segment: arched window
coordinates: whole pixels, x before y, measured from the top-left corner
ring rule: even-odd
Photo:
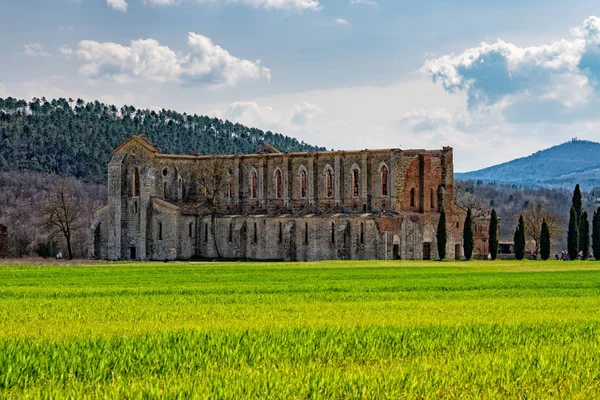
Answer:
[[[352,172],[352,196],[354,197],[358,197],[359,195],[359,170],[355,168]]]
[[[253,239],[253,243],[257,243],[258,239],[257,227],[257,223],[254,223]]]
[[[299,175],[299,176],[300,197],[304,199],[307,195],[307,180],[306,171],[303,169],[301,169]]]
[[[360,244],[364,244],[364,224],[365,223],[361,222],[360,227]]]
[[[228,241],[231,243],[233,240],[233,225],[231,222],[229,225],[229,230]]]
[[[163,238],[163,226],[161,221],[158,221],[157,225],[158,231],[158,240],[162,240]]]
[[[431,189],[430,194],[430,205],[431,209],[434,209],[435,207],[435,198],[434,189]]]
[[[334,244],[335,244],[335,224],[333,221],[331,224],[331,243]]]
[[[281,221],[279,224],[279,232],[278,239],[279,243],[282,243],[283,241],[283,227]]]
[[[332,198],[333,196],[333,175],[331,169],[327,169],[325,175],[325,194],[327,198]]]
[[[275,198],[281,198],[282,196],[282,177],[281,170],[277,169],[275,173]]]
[[[166,182],[164,182],[163,187],[163,198],[166,199],[168,198],[168,183]]]
[[[308,244],[309,237],[308,224],[309,223],[305,223],[305,228],[304,243],[307,244]]]
[[[139,169],[135,166],[133,173],[133,197],[139,197],[140,193],[140,182]]]
[[[205,228],[204,231],[204,241],[207,242],[208,240],[208,223],[205,223],[204,228]]]
[[[193,224],[191,221],[189,224],[189,237],[192,238],[193,236]]]
[[[415,207],[415,190],[413,187],[410,191],[410,207]]]
[[[256,199],[257,197],[257,176],[256,171],[252,171],[250,175],[250,198],[252,199]]]
[[[380,179],[381,195],[383,196],[387,196],[388,194],[388,170],[386,166],[382,166],[381,170],[380,171]]]

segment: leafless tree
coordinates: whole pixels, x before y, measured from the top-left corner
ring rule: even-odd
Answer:
[[[67,179],[62,179],[57,182],[54,190],[46,195],[41,208],[41,226],[47,230],[52,235],[63,235],[66,241],[69,259],[73,259],[72,239],[75,233],[82,228],[82,223],[81,218],[83,213],[83,209],[79,198],[75,195],[72,184]]]
[[[231,183],[231,175],[223,160],[217,158],[208,164],[200,167],[199,171],[198,184],[200,196],[200,203],[211,214],[211,235],[216,238],[216,215],[222,203],[223,199],[230,197]],[[216,239],[213,241],[216,254],[220,258],[220,254]]]
[[[524,221],[526,238],[530,239],[534,242],[536,254],[539,254],[540,249],[541,229],[544,218],[545,219],[550,232],[551,238],[560,237],[565,233],[563,226],[564,224],[559,215],[550,211],[547,206],[543,201],[536,201],[532,203],[529,203],[527,207],[515,216],[517,218],[522,214]]]
[[[464,192],[457,200],[457,204],[465,209],[471,209],[473,221],[482,221],[487,219],[490,208],[489,207],[485,200],[469,192]]]

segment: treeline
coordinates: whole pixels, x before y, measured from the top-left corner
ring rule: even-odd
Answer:
[[[31,102],[10,98],[0,99],[0,171],[28,171],[49,173],[80,178],[93,176],[104,178],[112,150],[130,136],[143,133],[151,139],[163,153],[186,154],[198,151],[204,154],[227,154],[252,153],[265,142],[284,152],[326,150],[277,133],[267,132],[214,118],[177,112],[163,109],[159,111],[140,109],[126,105],[119,108],[96,101],[92,102],[62,98],[50,100],[34,98]]]

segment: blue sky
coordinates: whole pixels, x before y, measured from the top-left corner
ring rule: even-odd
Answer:
[[[454,146],[456,171],[470,170],[517,158],[576,137],[600,141],[600,95],[600,18],[600,6],[592,1],[518,1],[248,0],[0,0],[0,97],[69,97],[154,108],[165,108],[220,117],[297,137],[301,140],[337,149],[358,149],[379,147],[432,148]]]

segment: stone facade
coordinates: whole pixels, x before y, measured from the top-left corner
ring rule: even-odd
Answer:
[[[436,231],[440,207],[444,207],[447,217],[447,258],[459,258],[462,253],[462,227],[466,213],[453,202],[453,152],[449,146],[437,151],[395,149],[301,153],[281,153],[266,144],[256,154],[216,156],[162,154],[145,136],[133,136],[116,149],[108,166],[108,204],[95,210],[95,220],[91,228],[90,253],[96,258],[115,260],[124,259],[152,260],[203,258],[230,258],[268,260],[377,259],[437,259]]]

